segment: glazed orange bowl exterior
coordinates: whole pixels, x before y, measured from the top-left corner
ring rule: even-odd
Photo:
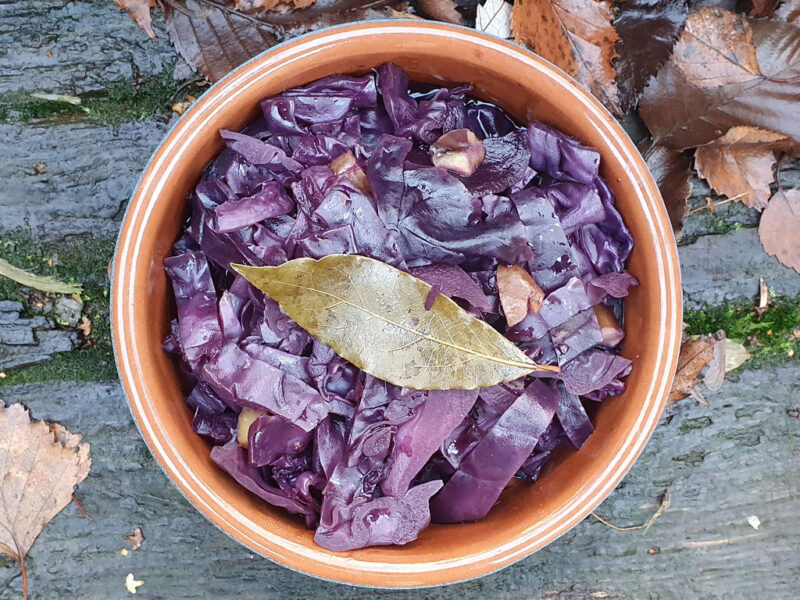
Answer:
[[[250,549],[292,569],[329,580],[376,587],[417,587],[461,581],[493,572],[538,550],[584,519],[614,489],[642,450],[663,410],[677,362],[681,327],[680,279],[675,242],[659,192],[637,150],[612,116],[559,69],[512,44],[463,28],[431,22],[397,21],[359,23],[326,30],[278,46],[240,67],[209,90],[172,129],[147,166],[124,219],[115,258],[113,282],[113,335],[120,376],[134,417],[152,453],[181,492],[215,525]],[[191,430],[191,413],[184,403],[175,362],[160,349],[172,316],[171,288],[162,265],[188,214],[185,200],[207,163],[224,148],[218,129],[238,130],[257,115],[259,100],[336,73],[360,74],[391,60],[408,72],[411,80],[440,84],[472,83],[476,97],[496,103],[523,123],[537,118],[600,150],[601,172],[615,193],[618,207],[636,242],[628,267],[641,283],[625,301],[625,340],[621,354],[634,362],[625,393],[602,402],[593,420],[596,430],[581,450],[558,453],[535,484],[513,481],[484,520],[475,523],[452,525],[431,524],[416,541],[401,547],[377,547],[337,553],[318,546],[301,521],[253,496],[211,462],[207,444]]]

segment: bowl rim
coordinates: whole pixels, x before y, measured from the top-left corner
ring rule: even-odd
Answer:
[[[464,26],[410,19],[377,19],[328,27],[278,44],[253,57],[216,82],[171,127],[146,164],[128,204],[119,231],[112,268],[110,301],[113,349],[122,387],[134,420],[145,443],[170,482],[204,516],[221,531],[250,550],[296,572],[332,582],[382,589],[410,589],[461,582],[491,574],[528,556],[563,535],[591,513],[609,495],[633,465],[650,438],[664,408],[677,364],[682,327],[682,298],[676,241],[659,190],[635,145],[606,108],[557,66],[517,45]],[[193,484],[200,481],[183,465],[178,451],[159,431],[144,410],[151,399],[139,364],[137,354],[132,347],[132,298],[126,301],[137,260],[138,232],[142,229],[154,201],[144,190],[158,180],[157,165],[171,162],[166,153],[171,147],[192,145],[189,133],[195,121],[201,119],[208,100],[243,81],[253,71],[281,61],[285,56],[323,48],[332,41],[344,36],[382,34],[444,36],[510,55],[525,67],[547,72],[606,129],[605,134],[631,166],[627,174],[634,182],[652,230],[659,238],[657,258],[661,290],[660,360],[646,391],[647,400],[621,451],[614,455],[590,487],[547,520],[533,525],[525,534],[461,560],[437,561],[411,564],[356,560],[344,554],[339,558],[287,540],[276,533],[263,544],[250,537],[238,513],[227,504],[200,494]],[[409,575],[426,577],[425,584],[407,581]]]

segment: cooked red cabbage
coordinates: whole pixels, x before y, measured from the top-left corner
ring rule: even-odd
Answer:
[[[390,64],[362,77],[333,76],[261,101],[262,116],[240,132],[221,130],[227,148],[209,165],[188,199],[192,214],[164,267],[172,282],[177,316],[162,347],[178,356],[190,390],[185,402],[193,414],[192,428],[212,445],[211,459],[241,485],[265,501],[304,518],[320,546],[343,551],[372,545],[408,543],[432,521],[451,523],[477,520],[488,514],[511,477],[535,481],[559,445],[579,449],[593,433],[591,404],[621,393],[632,363],[610,347],[621,340],[622,299],[638,282],[623,268],[634,243],[614,204],[613,193],[600,174],[600,152],[539,121],[521,127],[499,107],[470,98],[470,86],[437,89],[411,84],[402,69]],[[364,254],[402,269],[432,285],[428,305],[442,293],[504,334],[537,362],[559,364],[561,373],[535,373],[523,379],[477,390],[424,391],[397,387],[362,372],[290,320],[277,304],[230,270],[230,262],[272,266],[298,257],[319,257],[334,253]],[[499,303],[496,273],[499,264],[522,265],[546,295],[540,309],[509,329]],[[485,146],[484,158],[469,177],[431,164],[430,146],[446,133],[467,127]],[[605,337],[595,312],[603,313],[618,335]],[[248,423],[247,431],[237,432],[237,423]]]

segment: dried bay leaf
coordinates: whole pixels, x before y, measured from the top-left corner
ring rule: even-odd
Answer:
[[[473,317],[446,296],[438,296],[429,311],[424,308],[431,286],[406,273],[379,261],[362,256],[333,254],[318,260],[307,258],[293,260],[276,267],[255,267],[232,265],[235,270],[280,304],[288,316],[344,358],[370,374],[396,385],[420,389],[474,389],[520,378],[535,370],[558,371],[557,367],[537,365],[508,340],[484,322]]]
[[[74,488],[87,477],[91,464],[89,443],[80,443],[81,436],[69,432],[61,425],[49,425],[42,421],[31,421],[28,411],[19,403],[5,408],[0,402],[0,464],[4,465],[0,485],[0,551],[20,563],[23,577],[23,595],[27,599],[27,575],[25,559],[35,540],[47,523],[72,501]]]

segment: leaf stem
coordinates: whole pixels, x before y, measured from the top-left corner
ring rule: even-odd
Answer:
[[[23,599],[28,600],[28,581],[27,570],[25,560],[25,556],[20,556],[20,562],[22,578],[22,585]]]
[[[664,491],[658,508],[643,524],[633,526],[621,527],[613,524],[593,512],[589,514],[603,524],[617,531],[630,531],[643,529],[645,534],[647,532],[655,520],[662,515],[665,510],[669,507],[670,501],[670,491],[668,486]]]

